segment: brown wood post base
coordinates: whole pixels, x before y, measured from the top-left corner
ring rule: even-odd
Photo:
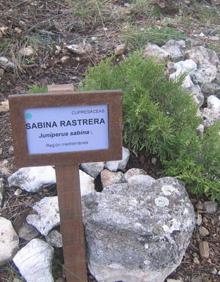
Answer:
[[[66,278],[68,282],[87,282],[86,256],[85,253],[85,244],[84,231],[82,219],[81,200],[80,186],[79,175],[79,166],[75,164],[72,166],[55,166],[57,182],[57,188],[59,204],[62,237],[63,239],[63,247],[65,270]]]

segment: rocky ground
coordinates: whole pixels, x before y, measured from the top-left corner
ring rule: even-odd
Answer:
[[[13,163],[13,148],[12,144],[7,99],[8,95],[43,90],[46,85],[54,83],[72,83],[76,88],[82,79],[87,68],[97,64],[101,59],[115,53],[119,61],[137,46],[145,48],[145,57],[154,54],[162,60],[168,60],[167,68],[170,78],[174,79],[185,72],[188,74],[183,85],[194,97],[200,108],[199,114],[203,116],[204,121],[199,130],[201,134],[204,129],[220,117],[220,77],[219,66],[220,44],[220,10],[217,1],[210,2],[196,1],[167,1],[145,1],[143,6],[135,4],[131,1],[108,1],[103,5],[96,1],[88,1],[84,10],[80,9],[80,1],[6,1],[0,0],[0,201],[3,194],[2,208],[0,212],[1,216],[10,220],[20,238],[19,247],[25,246],[28,241],[36,237],[45,238],[35,230],[28,239],[23,237],[21,229],[34,204],[45,197],[52,197],[56,195],[55,184],[53,180],[47,187],[37,192],[24,190],[17,184],[9,188],[8,178],[16,169]],[[204,198],[200,199],[190,195],[196,215],[196,227],[186,253],[181,264],[167,281],[178,280],[199,282],[220,281],[220,209],[213,203]],[[160,167],[153,158],[141,154],[137,157],[132,155],[126,169],[137,167],[143,169],[150,175],[155,178],[161,177]],[[0,267],[0,281],[22,281],[14,260]],[[53,274],[56,280],[62,278],[62,252],[61,248],[55,248],[55,254],[53,262]],[[97,189],[100,189],[100,181],[108,181],[109,176],[102,172],[95,181]],[[18,239],[14,233],[15,239],[12,248],[13,253],[18,244]],[[115,182],[122,182],[123,175],[118,172]],[[169,39],[181,39],[180,43],[169,41]],[[150,40],[143,40],[143,33]],[[35,241],[44,250],[45,246]],[[153,26],[159,29],[148,30]],[[90,281],[96,281],[90,275]],[[157,46],[148,43],[157,43]]]

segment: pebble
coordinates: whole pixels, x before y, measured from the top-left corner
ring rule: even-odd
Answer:
[[[39,233],[33,226],[28,224],[25,222],[21,227],[18,232],[18,236],[23,239],[27,241],[30,241],[35,238],[39,235]]]
[[[199,234],[203,237],[210,235],[209,234],[209,233],[208,229],[202,226],[200,226],[199,229]]]
[[[199,211],[203,210],[204,206],[202,202],[200,200],[196,205],[196,209]]]
[[[22,190],[18,188],[18,189],[15,190],[14,194],[15,196],[19,196],[22,192]]]
[[[198,265],[200,264],[200,262],[198,258],[196,257],[194,257],[193,260],[194,263]]]
[[[202,218],[201,214],[197,214],[196,223],[199,227],[202,223]]]
[[[10,155],[14,153],[14,147],[12,146],[10,146],[8,152]]]
[[[0,155],[4,154],[3,153],[3,149],[1,147],[0,149]]]
[[[115,49],[115,55],[118,56],[123,55],[125,52],[126,48],[126,44],[122,44],[118,45]]]
[[[61,63],[64,64],[68,62],[70,58],[69,56],[63,56],[60,60]]]
[[[199,244],[199,246],[200,256],[204,258],[209,258],[209,245],[207,241],[201,241]]]
[[[204,203],[204,208],[206,213],[210,214],[214,214],[217,210],[217,203],[213,201],[207,201],[205,202]]]
[[[24,47],[19,50],[19,54],[24,57],[31,57],[34,53],[34,49],[30,46],[26,46],[28,47]]]

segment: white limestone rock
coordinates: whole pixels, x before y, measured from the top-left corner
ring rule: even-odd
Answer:
[[[42,188],[56,183],[56,180],[55,171],[52,166],[41,166],[39,167],[28,167],[22,168],[17,171],[8,178],[9,187],[13,186],[18,187],[28,192],[37,192]]]
[[[124,176],[124,174],[123,173],[119,171],[120,172],[113,172],[106,169],[101,172],[101,180],[102,186],[103,188],[117,183],[121,183],[126,182]]]
[[[105,163],[105,168],[111,171],[115,171],[120,170],[124,171],[127,165],[130,155],[130,153],[128,149],[124,147],[122,149],[122,160],[114,161],[109,161]]]
[[[182,76],[182,75],[187,74],[185,75],[190,75],[193,71],[197,70],[197,65],[193,60],[189,59],[188,60],[182,61],[180,61],[176,63],[174,63],[173,67],[174,67],[176,71],[170,75],[170,79],[175,80]]]
[[[213,95],[212,95],[207,98],[207,107],[203,109],[202,114],[203,118],[203,122],[205,126],[205,127],[209,127],[209,126],[213,125],[216,120],[220,120],[220,99]]]
[[[26,219],[27,223],[33,225],[42,235],[46,236],[49,232],[49,231],[60,224],[60,217],[58,204],[58,200],[57,196],[52,196],[54,197],[46,197],[34,204],[33,209],[36,213],[37,214],[32,214],[28,215]]]
[[[191,72],[191,77],[194,83],[202,85],[208,83],[210,83],[215,80],[217,73],[217,69],[215,65],[209,64],[205,64],[207,65],[203,65],[197,70],[192,73]]]
[[[157,45],[156,44],[148,43],[146,47],[145,46],[144,54],[144,58],[146,58],[155,57],[155,58],[163,61],[168,59],[169,58],[169,54],[168,52]]]
[[[17,253],[13,259],[13,261],[19,270],[21,274],[27,282],[53,282],[54,280],[52,274],[52,262],[54,251],[52,247],[47,243],[40,239],[33,239],[24,247]]]
[[[169,40],[166,44],[162,46],[162,50],[163,49],[170,54],[169,55],[169,56],[173,61],[177,61],[182,59],[184,55],[184,50],[182,49],[185,49],[186,45],[184,40]]]
[[[59,231],[55,230],[53,230],[46,236],[46,240],[48,243],[49,244],[54,247],[58,248],[62,248],[63,245],[62,240],[62,235]]]
[[[81,196],[88,195],[86,194],[94,193],[95,191],[95,189],[94,178],[89,175],[86,173],[80,170],[79,172],[80,180],[80,184]]]
[[[133,282],[141,281],[148,282],[160,282],[165,280],[167,276],[175,270],[181,262],[182,259],[190,240],[195,223],[194,210],[183,185],[174,178],[166,177],[158,180],[149,186],[144,183],[131,185],[123,183],[110,186],[101,193],[97,193],[93,194],[93,199],[87,195],[83,199],[83,206],[89,269],[98,282],[128,281]]]
[[[132,168],[128,170],[124,175],[125,179],[126,179],[127,182],[129,178],[136,175],[145,175],[148,173],[142,169],[136,168]]]
[[[131,177],[128,180],[128,184],[131,185],[140,185],[151,186],[156,180],[152,177],[148,175],[135,175]]]
[[[80,166],[82,170],[91,176],[95,178],[97,177],[104,168],[104,162],[93,162],[91,163],[84,163],[80,165],[82,166]]]
[[[0,266],[4,265],[6,263],[11,260],[18,248],[19,244],[19,238],[16,233],[12,225],[11,221],[10,221],[3,217],[0,217]]]
[[[186,57],[193,60],[194,61],[198,64],[201,65],[211,64],[216,66],[219,64],[219,60],[218,56],[214,50],[209,49],[202,46],[195,46],[186,52]]]

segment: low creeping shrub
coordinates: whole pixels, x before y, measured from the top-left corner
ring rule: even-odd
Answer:
[[[141,52],[136,52],[118,64],[114,64],[112,57],[103,61],[97,66],[89,69],[80,89],[86,90],[117,89],[122,89],[124,93],[123,98],[123,108],[124,128],[123,135],[125,144],[134,152],[145,151],[158,157],[163,165],[165,175],[170,175],[175,176],[184,181],[195,193],[199,194],[203,193],[215,199],[220,200],[220,141],[219,130],[220,126],[218,123],[206,130],[203,137],[197,134],[196,129],[201,122],[201,118],[197,117],[197,108],[193,100],[181,87],[181,80],[176,82],[167,80],[164,70],[164,65],[156,63],[154,60],[144,60]]]

